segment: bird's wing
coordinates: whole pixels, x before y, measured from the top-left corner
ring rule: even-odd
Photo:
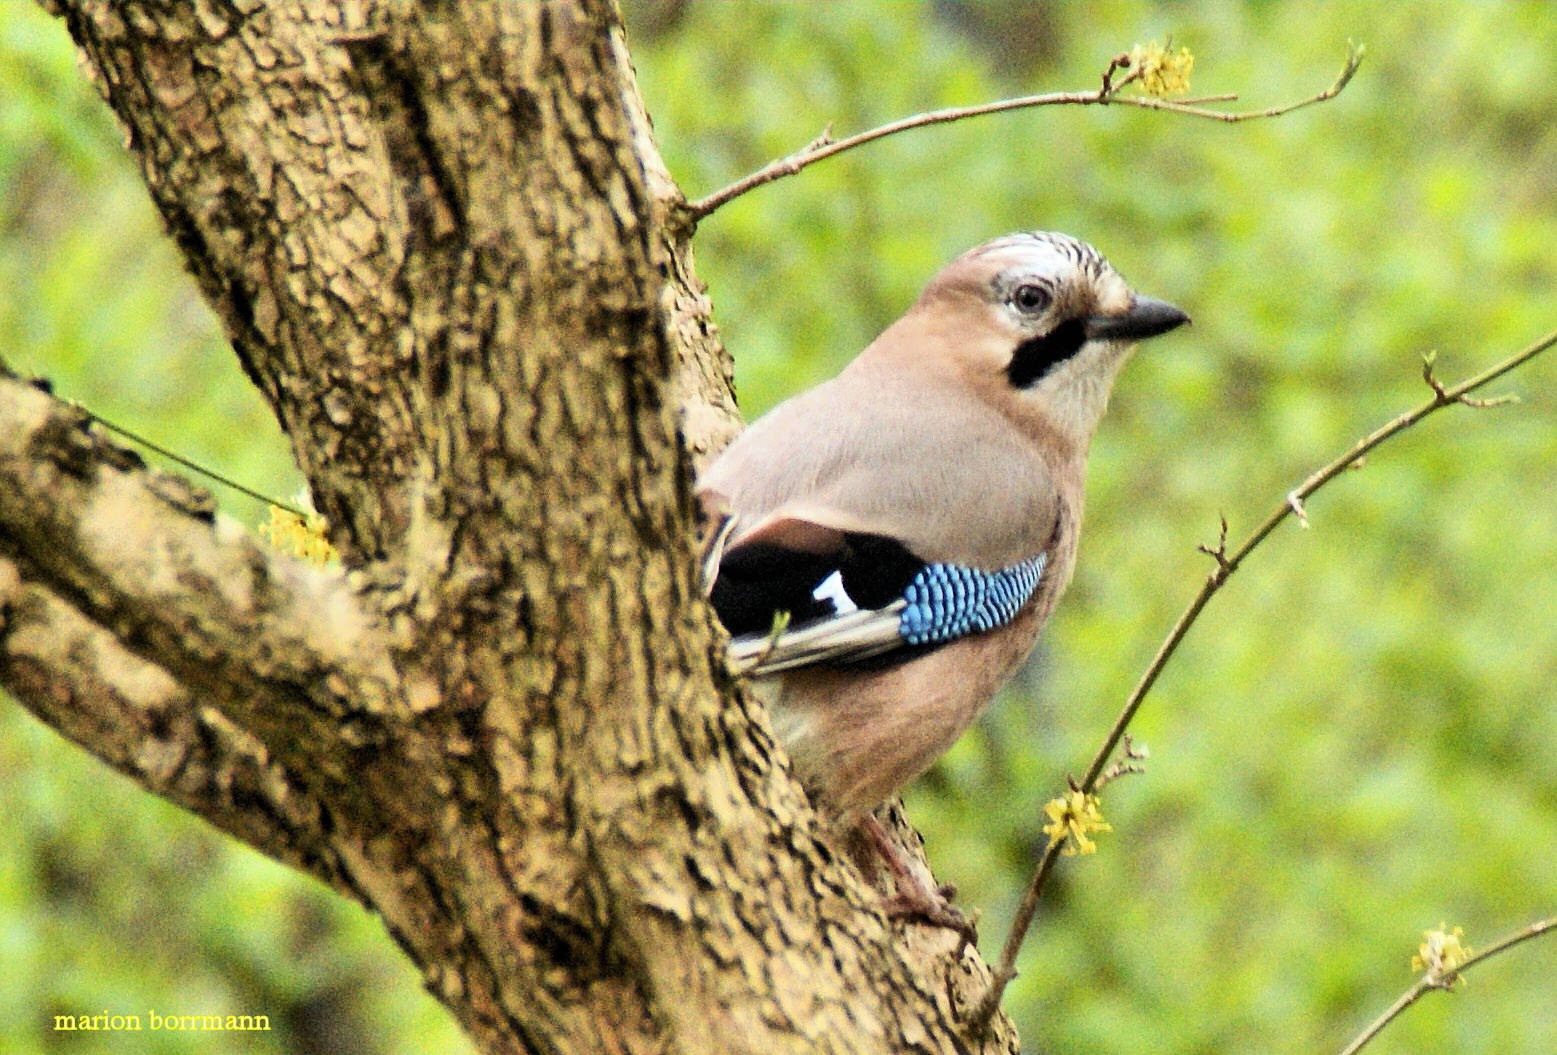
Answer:
[[[854,663],[898,652],[908,654],[1008,622],[1036,589],[1054,527],[1058,498],[1047,465],[1015,429],[975,407],[957,407],[922,392],[911,402],[876,389],[853,401],[824,386],[773,411],[733,444],[699,484],[705,500],[715,495],[737,518],[720,532],[706,567],[712,575],[710,599],[732,636],[732,656],[738,668],[762,675],[806,665]]]
[[[760,676],[804,666],[854,664],[880,657],[906,657],[971,634],[992,630],[1013,620],[1036,591],[1049,557],[1044,551],[1008,567],[988,571],[963,565],[921,560],[894,538],[836,531],[837,546],[821,552],[784,545],[785,530],[798,531],[806,545],[813,545],[823,526],[791,519],[758,541],[738,546],[724,553],[709,598],[734,637],[730,651],[735,669]]]

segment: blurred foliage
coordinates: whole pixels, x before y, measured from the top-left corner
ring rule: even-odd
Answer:
[[[908,797],[940,875],[984,914],[984,950],[993,956],[1042,837],[1042,806],[1087,760],[1141,670],[1210,567],[1196,550],[1226,513],[1235,542],[1310,470],[1424,395],[1419,355],[1438,349],[1440,377],[1455,381],[1557,325],[1557,25],[1539,5],[723,5],[635,3],[627,11],[634,57],[667,161],[690,197],[704,194],[809,141],[830,122],[841,136],[911,112],[1042,90],[1092,87],[1112,54],[1167,37],[1195,53],[1194,92],[1240,91],[1247,107],[1285,103],[1329,84],[1353,39],[1369,47],[1361,74],[1338,100],[1278,119],[1231,126],[1112,107],[1021,112],[914,132],[853,151],[732,203],[705,221],[696,245],[749,416],[830,375],[910,302],[927,275],[960,250],[1011,229],[1056,228],[1093,241],[1139,289],[1187,308],[1196,326],[1146,348],[1124,375],[1092,456],[1080,568],[1034,662],[1001,702]],[[1064,862],[1008,998],[1031,1052],[1332,1052],[1411,981],[1408,964],[1422,931],[1448,919],[1476,946],[1557,908],[1557,617],[1557,410],[1550,395],[1557,362],[1538,361],[1492,391],[1518,391],[1524,403],[1491,411],[1451,408],[1387,446],[1310,502],[1311,530],[1284,525],[1213,603],[1147,703],[1136,730],[1153,749],[1147,772],[1107,788],[1099,854]],[[0,717],[0,1036],[16,1051],[206,1051],[203,1043],[54,1036],[42,1024],[56,1008],[287,1011],[288,1033],[243,1042],[253,1051],[453,1051],[460,1044],[388,941],[362,913],[139,793],[8,706]],[[165,239],[106,113],[77,72],[61,27],[30,6],[0,5],[0,348],[13,366],[50,376],[64,395],[282,497],[296,487],[283,439],[246,383]],[[1453,996],[1430,995],[1369,1050],[1546,1053],[1557,1035],[1557,944],[1546,940],[1493,961]],[[252,525],[265,511],[222,494],[223,507]]]

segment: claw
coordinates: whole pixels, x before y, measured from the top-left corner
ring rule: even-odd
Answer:
[[[891,872],[897,892],[883,901],[883,908],[889,918],[944,928],[957,933],[961,939],[957,952],[959,959],[969,944],[977,945],[976,916],[971,918],[950,903],[956,892],[955,885],[947,884],[932,888],[926,884],[890,837],[881,823],[873,814],[867,814],[859,823],[859,828]]]
[[[976,945],[978,940],[977,921],[950,903],[945,894],[946,886],[932,892],[922,887],[915,892],[901,891],[883,901],[883,908],[889,918],[915,922],[950,930],[959,935],[961,940],[957,952],[958,958],[969,945]]]

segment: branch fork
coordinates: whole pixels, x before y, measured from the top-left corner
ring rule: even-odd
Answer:
[[[1229,526],[1225,513],[1220,518],[1220,528],[1218,541],[1214,549],[1203,544],[1196,546],[1198,551],[1211,557],[1217,563],[1217,572],[1213,574],[1223,580],[1235,570],[1228,558],[1227,551],[1227,545]],[[1127,736],[1125,740],[1127,750],[1129,741]]]
[[[803,149],[781,158],[723,188],[682,207],[682,221],[690,228],[724,205],[761,186],[795,174],[816,163],[843,152],[892,135],[927,126],[949,123],[987,114],[1057,105],[1125,105],[1229,123],[1276,117],[1335,97],[1347,86],[1363,60],[1364,48],[1351,44],[1345,66],[1331,86],[1297,102],[1253,111],[1226,111],[1207,108],[1201,104],[1236,100],[1236,95],[1224,94],[1188,99],[1172,99],[1119,95],[1119,90],[1140,77],[1140,67],[1126,52],[1116,55],[1104,70],[1099,87],[1090,91],[1048,93],[1013,98],[972,106],[941,109],[909,116],[839,140],[832,140],[831,126]],[[1113,75],[1126,68],[1130,71],[1116,82]]]
[[[1518,403],[1520,398],[1515,394],[1511,393],[1484,399],[1472,398],[1463,391],[1450,392],[1442,382],[1437,379],[1434,370],[1436,350],[1423,354],[1422,379],[1434,393],[1439,406],[1458,403],[1474,409],[1485,409]]]

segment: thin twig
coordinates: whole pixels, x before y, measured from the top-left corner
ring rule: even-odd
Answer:
[[[1408,989],[1383,1013],[1348,1045],[1341,1055],[1354,1055],[1396,1017],[1412,1004],[1432,986],[1428,975],[1418,980]]]
[[[1132,68],[1132,58],[1129,53],[1121,52],[1113,58],[1105,69],[1101,77],[1100,93],[1104,96],[1112,95],[1127,84],[1139,80],[1143,71],[1140,65],[1136,65]],[[1116,83],[1113,79],[1113,75],[1120,70],[1129,69],[1128,73]]]
[[[95,423],[182,466],[187,469],[249,497],[276,507],[306,521],[310,515],[295,505],[272,498],[222,474],[173,451],[129,429],[110,421],[73,400],[63,400],[71,407]]]
[[[1506,400],[1470,401],[1465,396],[1517,368],[1557,344],[1557,331],[1551,332],[1519,352],[1452,387],[1444,387],[1431,376],[1431,363],[1423,370],[1434,397],[1368,434],[1349,450],[1309,476],[1283,500],[1234,552],[1227,554],[1225,536],[1216,549],[1208,551],[1218,564],[1171,630],[1127,700],[1078,787],[1084,792],[1091,792],[1154,683],[1206,605],[1255,548],[1266,539],[1285,518],[1296,515],[1307,521],[1302,502],[1330,481],[1345,472],[1376,447],[1440,409],[1452,405],[1499,405]],[[1015,960],[1032,922],[1043,887],[1058,855],[1058,846],[1048,846],[1025,891],[992,978],[990,988],[970,1018],[973,1036],[979,1035],[994,1014],[1006,986],[1015,976]]]
[[[762,650],[748,661],[731,669],[731,675],[737,678],[743,677],[759,668],[772,655],[792,620],[792,613],[786,610],[775,612],[771,623],[770,629]]]
[[[1343,1049],[1340,1055],[1355,1055],[1401,1013],[1429,990],[1448,988],[1454,979],[1468,969],[1510,948],[1546,933],[1557,931],[1557,916],[1532,924],[1508,936],[1457,964],[1449,977],[1430,970],[1359,1034]]]
[[[1335,82],[1323,91],[1293,103],[1255,111],[1220,111],[1196,105],[1205,101],[1223,101],[1224,96],[1211,96],[1204,99],[1170,100],[1146,96],[1119,96],[1118,90],[1135,79],[1138,70],[1113,83],[1110,75],[1121,67],[1118,57],[1110,64],[1103,85],[1091,91],[1051,93],[1012,98],[974,106],[940,109],[903,118],[836,141],[826,134],[803,149],[773,162],[737,181],[684,207],[684,216],[694,225],[722,206],[756,188],[797,173],[811,165],[848,150],[908,130],[1013,110],[1059,105],[1121,105],[1169,112],[1229,123],[1279,116],[1332,98],[1342,91],[1360,66],[1364,49],[1351,45],[1345,66]]]
[[[1136,745],[1128,733],[1124,736],[1120,749],[1120,757],[1101,774],[1095,784],[1094,791],[1100,791],[1109,784],[1125,776],[1142,774],[1146,773],[1144,762],[1150,755],[1144,745]]]
[[[1183,97],[1172,100],[1179,104],[1193,106],[1216,102],[1222,102],[1237,101],[1239,97],[1238,93],[1230,92],[1194,97]]]

